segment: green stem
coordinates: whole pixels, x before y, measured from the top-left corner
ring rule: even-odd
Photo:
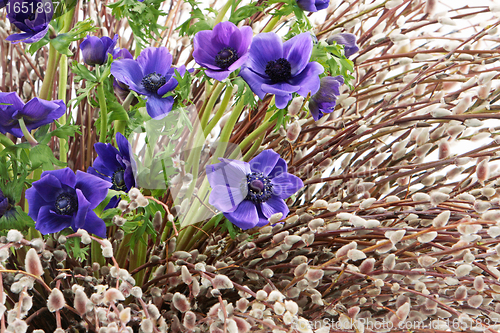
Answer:
[[[202,122],[202,127],[205,127],[204,132],[204,136],[207,137],[208,135],[212,130],[218,122],[224,113],[231,98],[234,87],[232,85],[228,85],[230,86],[227,86],[225,94],[220,106],[219,109],[210,122],[206,127],[204,126]]]
[[[140,54],[142,50],[141,47],[141,43],[140,45],[139,40],[137,37],[133,37],[135,38],[135,46],[134,59],[138,59],[137,58]]]
[[[271,32],[274,28],[275,26],[279,21],[281,17],[278,15],[274,15],[269,21],[265,27],[262,31],[262,33]]]
[[[133,92],[131,90],[124,101],[122,106],[123,106],[125,110],[129,111],[130,107],[131,104],[135,96]]]
[[[26,126],[23,118],[18,118],[19,124],[24,136],[29,143],[30,143],[32,147],[37,145],[38,143],[34,138],[29,131]]]
[[[177,244],[176,249],[178,251],[184,251],[188,249],[188,244],[193,238],[194,233],[197,229],[192,226],[189,226],[181,231],[177,240]]]
[[[66,89],[68,74],[67,55],[61,55],[59,66],[59,82],[58,97],[66,103]],[[65,139],[59,137],[59,150],[60,154],[59,159],[63,162],[67,162],[67,143]],[[64,113],[59,120],[62,125],[66,124],[66,113]]]
[[[35,238],[43,238],[43,237],[39,231],[32,227],[28,229],[28,240],[31,240]],[[24,201],[27,202],[27,200]]]
[[[125,134],[125,131],[128,120],[128,116],[126,120],[115,120],[114,124],[114,128],[115,136],[116,138],[116,134],[119,133]],[[133,100],[135,96],[131,91],[127,96],[123,103],[123,108],[127,111],[129,111],[131,103]]]
[[[145,243],[138,241],[134,249],[134,253],[129,253],[128,258],[129,256],[129,268],[128,266],[129,271],[132,271],[146,262],[147,252],[147,247],[148,237],[146,232],[141,236]],[[138,286],[142,285],[145,271],[141,269],[134,277],[135,281]]]
[[[57,59],[57,52],[55,48],[50,43],[49,49],[49,53],[47,69],[45,75],[40,92],[39,97],[44,100],[49,100],[52,91],[53,81],[56,69]]]
[[[224,85],[217,82],[212,90],[210,98],[204,110],[201,120],[201,128],[205,128],[212,110],[215,104],[215,103],[219,97],[221,92],[224,87]]]
[[[219,23],[222,22],[223,19],[225,15],[231,6],[233,2],[231,0],[227,0],[226,4],[221,9],[218,14],[216,18],[214,26],[215,25]]]
[[[192,142],[195,140],[199,141],[200,138],[197,137],[197,133],[193,132],[189,137],[189,139],[185,147],[186,150],[190,150],[194,147],[196,146],[196,142]],[[209,101],[210,100],[205,98],[205,100],[199,113],[199,117],[202,117],[199,119],[208,118],[209,116],[211,111],[207,111],[207,105]],[[219,82],[217,82],[211,87],[209,95],[213,97],[215,89],[219,86]],[[185,164],[189,164],[192,159],[193,154],[191,152]],[[208,91],[209,87],[209,83],[207,80],[205,83],[205,90]],[[200,120],[200,125],[201,129],[203,129],[202,122],[202,120]],[[205,113],[209,114],[205,116]],[[217,96],[219,95],[218,93]]]
[[[276,120],[269,120],[270,116],[271,118],[271,113],[267,112],[263,123],[256,129],[251,133],[241,142],[239,146],[241,150],[243,150],[251,143],[257,139],[259,135],[266,131],[269,128],[273,126]]]
[[[103,73],[101,74],[100,75],[99,82],[101,83],[103,82],[109,77],[110,73],[110,67],[106,66],[105,65],[105,69]]]
[[[93,240],[92,241],[90,245],[91,245],[91,261],[92,263],[97,262],[101,267],[104,266],[105,266],[106,262],[104,257],[103,256],[101,246],[97,241]]]
[[[242,111],[245,107],[244,98],[241,98],[238,103],[233,110],[231,114],[221,132],[220,138],[219,142],[226,142],[228,143],[233,130],[236,123],[240,116]],[[220,157],[223,155],[217,156],[217,154],[213,157],[216,158]]]
[[[243,157],[243,159],[246,163],[247,162],[252,158],[255,153],[259,148],[263,140],[263,136],[260,136],[254,143],[252,146]]]
[[[100,110],[100,116],[101,126],[100,131],[99,142],[100,142],[104,143],[106,139],[107,133],[107,124],[108,120],[107,109],[106,100],[104,90],[103,83],[99,83],[97,86],[97,93],[99,102]],[[98,77],[99,75],[99,69],[100,68],[96,67],[96,71],[98,72]]]
[[[209,81],[207,81],[209,80],[205,81],[205,93],[210,89],[210,92],[211,93],[207,94],[211,96],[218,83],[218,82],[212,85],[210,85]],[[208,102],[208,99],[204,97],[204,101],[200,110],[199,115],[200,120],[204,113],[204,111]],[[205,96],[207,96],[206,94]]]
[[[220,214],[216,214],[218,215],[213,216],[202,228],[203,231],[199,230],[194,237],[188,237],[189,241],[190,240],[186,248],[188,249],[192,248],[197,240],[201,239],[204,236],[206,236],[205,232],[210,235],[210,232],[214,226],[216,218],[217,219],[218,219]],[[196,228],[191,228],[194,229]]]
[[[14,144],[10,139],[3,134],[0,133],[0,144],[6,147],[13,146]]]
[[[114,128],[115,138],[117,133],[120,133],[124,135],[125,133],[126,126],[127,122],[122,120],[115,120],[114,123]]]
[[[130,246],[130,242],[133,235],[132,233],[125,235],[118,248],[115,255],[115,259],[116,259],[119,266],[120,267],[124,267],[128,257]]]

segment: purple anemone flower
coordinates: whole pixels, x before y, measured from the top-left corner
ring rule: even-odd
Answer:
[[[12,24],[13,24],[24,33],[15,34],[8,36],[6,40],[16,43],[22,41],[26,43],[33,43],[38,41],[44,37],[48,30],[50,22],[53,16],[53,5],[51,0],[12,0],[6,1],[4,0],[7,10],[7,16]]]
[[[97,143],[93,145],[98,155],[94,162],[92,167],[89,167],[88,172],[101,178],[112,184],[110,189],[127,192],[135,186],[135,182],[132,165],[134,162],[130,155],[129,141],[120,133],[116,133],[117,150],[112,144]],[[119,197],[113,197],[109,202],[105,209],[116,207],[119,201]]]
[[[112,51],[112,55],[114,60],[119,59],[133,59],[133,57],[128,49],[122,48],[117,48]]]
[[[11,210],[11,206],[8,198],[4,196],[4,195],[1,189],[0,190],[0,218],[5,215]]]
[[[22,137],[23,135],[18,119],[23,118],[27,128],[30,131],[46,124],[48,124],[61,117],[66,112],[66,104],[61,100],[48,101],[38,98],[34,98],[25,104],[15,92],[7,92],[9,93],[0,92],[0,103],[9,104],[5,105],[0,104],[0,132],[3,134],[10,133],[17,137]]]
[[[171,96],[165,97],[162,96],[175,89],[178,83],[174,77],[175,73],[172,65],[172,57],[167,48],[163,47],[156,48],[152,47],[145,48],[136,60],[130,59],[122,59],[114,61],[111,66],[111,72],[118,81],[125,84],[138,93],[147,97],[146,107],[149,115],[155,119],[161,119],[167,115],[171,110],[175,99]],[[183,76],[185,72],[185,66],[183,65],[176,70]]]
[[[345,45],[344,46],[344,53],[345,57],[349,58],[350,56],[359,51],[359,48],[356,43],[356,37],[354,34],[348,33],[340,33],[332,36],[327,39],[327,44],[332,44],[334,40],[337,44]]]
[[[330,0],[296,0],[297,5],[303,10],[306,11],[312,12],[316,12],[320,10],[325,9],[329,6]]]
[[[80,49],[82,52],[84,62],[90,66],[101,65],[105,64],[107,62],[108,54],[112,54],[118,38],[118,34],[117,36],[116,33],[113,39],[105,36],[101,38],[94,36],[88,36],[84,39],[80,45]]]
[[[130,91],[129,87],[125,84],[118,81],[114,77],[113,82],[113,88],[115,93],[122,103],[124,101],[130,92]],[[133,61],[133,57],[131,54],[128,50],[129,49],[121,48],[118,48],[114,49],[112,54],[114,60],[119,59],[132,59]],[[136,100],[134,96],[134,99],[137,103],[137,98]],[[132,105],[135,104],[134,102]]]
[[[244,230],[269,224],[268,218],[277,213],[282,213],[284,218],[290,212],[284,200],[292,195],[304,186],[301,179],[287,172],[287,164],[277,153],[271,150],[265,150],[254,158],[248,163],[240,161],[220,158],[221,162],[206,167],[207,177],[212,189],[209,199],[209,203],[224,213],[225,217],[236,226]]]
[[[314,94],[319,88],[320,83],[319,76],[324,70],[322,66],[317,62],[309,62],[312,53],[313,43],[310,33],[303,33],[298,35],[283,43],[278,35],[274,33],[261,33],[254,38],[250,48],[248,60],[240,71],[240,75],[248,84],[252,90],[262,101],[267,93],[275,94],[275,103],[278,108],[282,109],[286,107],[288,103],[292,98],[293,92],[305,97],[309,93]]]
[[[248,51],[253,35],[252,29],[248,26],[239,28],[233,23],[226,21],[217,24],[213,30],[207,30],[198,32],[194,38],[194,47],[193,56],[196,62],[200,65],[207,68],[205,72],[208,76],[222,82],[228,77],[230,73],[238,69],[244,64],[248,57]]]
[[[329,113],[333,112],[336,105],[337,98],[340,94],[340,86],[344,84],[344,78],[340,75],[341,76],[332,77],[330,76],[321,78],[320,83],[320,87],[317,93],[312,96],[309,102],[309,109],[315,121],[319,120],[325,113]]]
[[[110,183],[96,176],[78,170],[76,174],[69,168],[58,170],[44,171],[41,176],[40,180],[33,182],[32,187],[26,190],[26,195],[29,205],[29,211],[28,215],[36,222],[35,227],[43,234],[54,233],[64,229],[70,227],[75,231],[79,229],[83,229],[100,237],[106,237],[106,227],[104,221],[97,216],[93,210],[104,200],[110,187]]]

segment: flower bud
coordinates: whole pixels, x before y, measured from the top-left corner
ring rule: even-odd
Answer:
[[[185,295],[182,294],[178,292],[176,292],[173,297],[172,300],[172,304],[175,308],[181,312],[186,312],[191,308],[190,304]]]
[[[125,298],[121,291],[115,288],[109,288],[104,294],[104,301],[107,303],[115,302],[117,301],[121,301],[125,300]]]
[[[87,310],[87,304],[89,300],[86,294],[81,290],[76,290],[75,294],[74,305],[75,308],[82,317],[86,312]]]
[[[115,47],[119,35],[115,35],[113,39],[106,37],[99,38],[95,36],[88,36],[84,39],[80,45],[80,49],[82,52],[83,59],[85,63],[91,66],[102,65],[106,63],[108,58],[108,54],[112,53]]]
[[[36,276],[40,276],[44,273],[42,265],[37,253],[35,249],[31,248],[28,252],[25,259],[25,268],[27,272]]]
[[[488,179],[489,177],[489,170],[488,161],[487,159],[480,161],[476,168],[476,175],[480,184],[483,185],[484,185],[484,181]]]
[[[301,131],[301,127],[298,121],[294,121],[288,128],[287,130],[286,137],[288,141],[293,142],[297,139]]]
[[[63,293],[58,289],[54,288],[48,298],[47,305],[47,307],[50,312],[54,312],[63,308],[65,304],[65,301]]]
[[[142,195],[139,189],[135,188],[131,188],[128,193],[128,195],[131,200],[136,200],[139,196],[143,196]]]
[[[292,101],[289,106],[288,109],[288,114],[292,116],[294,116],[298,115],[301,110],[304,98],[301,96],[300,96],[292,99]]]
[[[367,258],[366,257],[366,254],[363,252],[359,250],[355,249],[352,249],[348,251],[347,256],[350,259],[354,261],[355,261]]]
[[[233,288],[233,284],[232,282],[227,276],[223,275],[217,275],[213,280],[213,287],[217,289],[231,289]]]
[[[12,229],[8,231],[7,238],[8,241],[14,243],[21,241],[24,238],[22,234],[18,230]]]

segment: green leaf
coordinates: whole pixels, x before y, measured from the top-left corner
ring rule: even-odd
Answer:
[[[232,12],[229,21],[235,24],[236,25],[243,20],[252,16],[256,13],[264,10],[265,6],[258,6],[257,3],[251,3],[251,4],[238,8],[236,11]]]
[[[190,36],[194,36],[197,32],[205,30],[212,30],[215,23],[215,15],[211,16],[201,10],[198,6],[198,2],[191,0],[186,1],[191,5],[192,9],[190,13],[189,18],[180,26],[179,31],[179,35],[182,36],[186,35]],[[211,13],[218,14],[212,10],[206,9]]]
[[[73,99],[71,99],[68,103],[68,105],[73,105],[73,106],[80,103],[84,98],[89,98],[90,103],[91,102],[90,98],[90,94],[93,89],[98,84],[96,83],[90,83],[86,85],[86,87],[77,91],[77,97]]]
[[[0,218],[0,234],[6,234],[9,230],[14,229],[21,231],[25,230],[30,227],[35,227],[34,221],[23,211],[21,207],[15,206],[13,209],[9,210],[8,214],[4,215]]]
[[[49,132],[49,134],[51,137],[55,136],[59,138],[68,140],[68,138],[74,136],[75,132],[76,133],[82,134],[79,130],[79,126],[77,125],[64,125],[62,126],[57,128],[53,131]]]
[[[106,210],[101,214],[100,218],[104,220],[106,224],[107,227],[112,226],[114,226],[114,224],[112,220],[114,216],[120,215],[123,212],[118,208],[111,208]]]
[[[75,81],[78,82],[84,79],[88,81],[97,83],[99,81],[98,80],[94,72],[89,70],[87,67],[82,64],[78,63],[74,60],[72,64],[71,70],[75,75]]]
[[[76,133],[80,134],[78,125],[71,125],[67,124],[60,126],[57,121],[53,123],[57,126],[55,130],[47,133],[48,129],[49,129],[50,125],[43,126],[38,129],[35,133],[35,138],[39,144],[47,144],[51,138],[55,136],[62,139],[68,140],[68,137],[72,136]]]
[[[220,213],[214,217],[214,228],[217,227],[224,217],[225,216],[221,213]]]
[[[119,120],[124,121],[128,121],[129,119],[128,113],[122,105],[116,101],[107,101],[108,111],[110,111],[108,115],[109,121]]]
[[[232,240],[236,238],[236,231],[233,224],[228,220],[226,218],[224,221],[224,226],[225,228],[228,232]]]
[[[69,46],[72,42],[83,38],[90,32],[97,30],[92,20],[88,18],[87,20],[81,21],[76,24],[72,30],[67,33],[59,34],[54,38],[50,40],[51,45],[59,52],[68,56],[72,56],[72,54],[69,50]]]
[[[238,88],[236,94],[236,103],[242,98],[243,98],[244,104],[249,105],[250,108],[256,107],[258,100],[246,82],[240,77],[236,77],[233,81],[233,84],[237,85]]]
[[[112,14],[118,19],[127,18],[130,27],[137,42],[141,45],[141,49],[148,44],[148,39],[159,39],[160,34],[165,28],[164,26],[157,23],[160,16],[166,16],[166,13],[159,9],[163,1],[164,0],[145,0],[143,3],[136,0],[119,0],[119,1],[106,5],[112,9]]]
[[[177,94],[176,100],[182,101],[187,99],[188,101],[191,90],[191,85],[192,77],[191,75],[187,70],[183,76],[179,73],[177,69],[175,69],[175,79],[177,80],[178,84],[175,90],[176,96]]]
[[[14,169],[11,174],[8,167],[6,162],[5,167],[2,167],[1,172],[2,177],[0,183],[0,187],[5,197],[9,198],[11,202],[20,202],[22,194],[28,173],[28,172],[21,164],[19,169],[16,165],[19,162],[9,162],[10,166]],[[13,173],[16,176],[12,176]]]
[[[53,170],[53,165],[61,167],[65,167],[66,163],[62,162],[55,158],[51,149],[47,145],[43,144],[38,144],[30,150],[30,157],[31,165],[32,169],[36,169],[42,166],[44,170]]]
[[[103,211],[105,212],[109,210],[104,210],[104,209],[112,198],[116,196],[118,196],[121,198],[124,194],[125,196],[125,192],[121,191],[117,191],[112,189],[108,189],[108,192],[106,197],[95,209],[96,214],[102,218],[101,214],[104,214]]]
[[[67,253],[74,259],[83,261],[87,258],[88,252],[87,254],[89,248],[87,247],[82,248],[81,245],[81,238],[79,237],[70,237],[72,238],[67,238],[65,245]],[[70,233],[64,232],[62,233],[64,234],[68,234]]]
[[[287,110],[285,109],[277,109],[277,111],[271,116],[270,120],[276,120],[276,124],[274,130],[277,131],[282,126],[284,127],[288,120],[287,114]],[[266,112],[273,112],[273,109],[271,109]]]
[[[49,43],[49,38],[47,33],[43,38],[36,42],[30,44],[28,51],[31,55],[33,55],[41,48],[45,45]]]
[[[350,86],[350,83],[353,78],[351,74],[354,70],[354,66],[352,61],[348,59],[344,56],[343,45],[335,43],[328,45],[323,42],[319,42],[314,46],[312,54],[311,59],[320,63],[325,69],[325,75],[329,75],[334,76],[342,75],[346,84]]]

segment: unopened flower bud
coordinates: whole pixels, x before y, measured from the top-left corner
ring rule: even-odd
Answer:
[[[301,96],[293,98],[293,99],[288,108],[288,114],[292,116],[298,115],[298,114],[301,110],[304,98]]]
[[[63,293],[58,289],[54,288],[48,298],[47,305],[47,307],[50,312],[54,312],[63,308],[65,304],[65,301]]]
[[[42,265],[37,253],[35,249],[31,248],[28,252],[25,259],[25,268],[27,272],[36,276],[40,276],[44,273]]]
[[[118,208],[123,211],[125,211],[128,207],[129,204],[128,201],[124,200],[121,200],[118,205]]]
[[[139,189],[135,188],[131,188],[128,193],[128,195],[131,200],[136,200],[139,196],[143,196],[142,195]]]
[[[87,309],[87,304],[89,300],[86,294],[81,290],[76,290],[75,294],[74,305],[75,309],[77,310],[80,315],[84,315],[86,313]]]
[[[288,128],[287,130],[286,137],[288,141],[293,142],[297,139],[301,131],[301,127],[298,121],[294,121]]]
[[[18,242],[23,239],[23,235],[18,230],[12,229],[8,231],[7,238],[8,241],[14,243]]]
[[[476,171],[476,175],[480,184],[484,185],[484,181],[488,179],[489,177],[489,171],[488,160],[486,159],[487,160],[482,160],[477,166]]]
[[[189,311],[191,307],[189,302],[186,297],[186,296],[178,292],[176,292],[173,297],[172,300],[172,305],[178,310],[184,313],[185,312]]]

